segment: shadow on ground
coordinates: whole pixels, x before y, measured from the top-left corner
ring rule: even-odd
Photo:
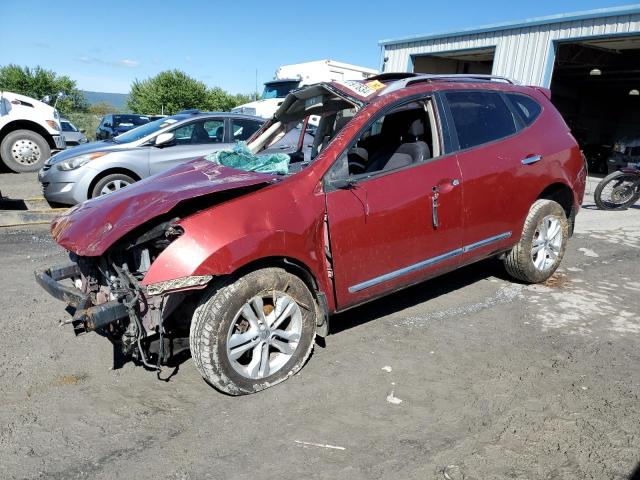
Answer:
[[[503,279],[509,278],[500,260],[494,259],[487,259],[433,279],[415,285],[333,316],[330,323],[332,336],[347,330],[391,314],[417,305],[468,286],[474,283],[492,276]],[[178,374],[180,365],[190,359],[191,355],[187,345],[182,341],[187,339],[179,339],[177,344],[167,348],[172,353],[164,365],[167,369],[173,369],[172,372],[164,374],[162,380],[167,381],[172,377]],[[318,343],[320,347],[324,347],[324,339],[319,339]],[[153,353],[157,353],[157,344],[151,347]]]

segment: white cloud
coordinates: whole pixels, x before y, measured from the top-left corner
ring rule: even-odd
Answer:
[[[101,59],[93,56],[88,56],[84,55],[75,58],[76,61],[87,64],[100,64],[104,65],[117,66],[129,68],[135,68],[139,66],[140,62],[135,60],[129,59],[123,59],[115,61]]]
[[[115,63],[130,68],[134,68],[139,66],[140,62],[135,60],[127,59],[123,59]]]

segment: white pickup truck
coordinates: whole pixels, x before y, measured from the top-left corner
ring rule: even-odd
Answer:
[[[60,150],[65,148],[65,141],[60,129],[60,116],[56,109],[45,103],[23,95],[9,92],[0,92],[0,160],[11,170],[15,172],[29,172],[39,170],[50,156],[53,150]]]
[[[265,82],[263,92],[260,100],[241,105],[232,109],[232,113],[241,113],[258,116],[264,118],[271,118],[290,91],[310,84],[322,82],[353,80],[363,80],[378,73],[376,70],[359,66],[331,60],[318,60],[302,63],[282,66],[277,69],[273,80]]]

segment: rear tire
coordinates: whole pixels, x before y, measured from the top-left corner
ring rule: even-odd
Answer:
[[[301,279],[279,268],[267,268],[254,271],[234,281],[211,287],[206,293],[194,313],[190,329],[190,344],[192,357],[199,372],[206,381],[218,390],[231,395],[241,395],[254,393],[284,381],[302,368],[310,355],[314,345],[317,309],[313,295]]]
[[[34,131],[21,129],[14,131],[5,136],[0,145],[0,155],[5,165],[12,171],[18,173],[38,171],[44,164],[51,154],[51,149],[46,139]]]
[[[99,180],[91,191],[91,198],[94,198],[111,193],[134,183],[135,183],[135,179],[125,174],[116,173],[107,175]]]
[[[569,235],[569,226],[564,209],[555,201],[542,199],[537,201],[532,205],[525,221],[521,239],[505,256],[504,263],[507,272],[516,279],[528,283],[538,283],[546,281],[553,274],[560,264],[565,252]]]

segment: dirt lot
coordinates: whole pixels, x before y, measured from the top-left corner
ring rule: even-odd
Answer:
[[[277,387],[248,397],[228,397],[216,392],[200,379],[189,358],[167,382],[158,380],[155,374],[131,365],[111,372],[111,346],[94,333],[75,338],[72,329],[57,326],[66,316],[62,305],[39,289],[33,281],[33,269],[65,260],[63,252],[50,241],[46,228],[0,230],[0,360],[0,465],[2,478],[147,478],[192,479],[262,478],[437,479],[568,478],[627,479],[640,460],[640,319],[640,277],[640,209],[621,213],[584,211],[560,272],[545,286],[524,286],[507,280],[500,264],[489,260],[336,317],[325,349],[318,348],[303,372]]]

